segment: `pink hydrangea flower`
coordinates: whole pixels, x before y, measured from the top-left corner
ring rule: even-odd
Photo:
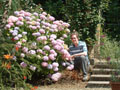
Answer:
[[[43,49],[49,51],[50,49],[51,48],[47,45],[43,47]]]
[[[55,71],[58,71],[59,69],[60,68],[56,67],[52,69]]]
[[[25,12],[24,15],[27,16],[31,16],[31,13],[27,12]]]
[[[47,40],[47,37],[45,36],[41,36],[37,38],[37,41],[40,41],[38,42],[42,41]]]
[[[24,18],[22,17],[18,17],[18,20],[23,21]]]
[[[55,60],[56,59],[54,54],[50,54],[49,57],[50,60]]]
[[[49,15],[48,20],[53,21],[56,19],[52,16],[50,16]]]
[[[45,12],[41,12],[43,13],[41,14],[46,16],[48,14]]]
[[[61,73],[57,72],[58,73],[54,73],[51,77],[52,80],[54,81],[58,81],[60,79],[61,75]]]
[[[58,44],[57,43],[57,41],[56,40],[52,40],[51,44],[52,43],[54,45]]]
[[[67,38],[67,35],[65,34],[63,34],[63,38]]]
[[[43,62],[40,64],[44,67],[47,67],[48,65],[48,63],[47,62]]]
[[[22,32],[23,35],[26,35],[28,33],[26,32]]]
[[[24,39],[22,39],[22,42],[25,43],[27,41]]]
[[[56,29],[57,27],[58,26],[54,24],[52,25],[51,26],[52,29]]]
[[[38,13],[36,12],[34,12],[33,15],[38,16]]]
[[[18,37],[21,38],[23,36],[20,34],[18,34]]]
[[[52,54],[56,53],[54,49],[51,49],[50,52]]]
[[[32,26],[32,27],[30,28],[34,30],[38,28],[36,26]]]
[[[50,69],[54,68],[53,67],[52,64],[48,64],[47,68]]]
[[[37,49],[38,54],[39,53],[42,53],[43,52],[42,49]]]
[[[54,56],[57,56],[57,53],[54,53]]]
[[[58,62],[53,62],[52,64],[54,68],[59,66]]]
[[[19,38],[20,37],[16,36],[15,35],[14,40],[19,40]]]
[[[31,64],[30,69],[33,71],[37,70],[36,69],[36,67],[32,65]]]
[[[21,26],[25,23],[22,23],[24,22],[18,21],[17,20],[16,25]]]
[[[40,23],[38,22],[36,22],[36,26],[40,26]]]
[[[5,28],[7,29],[11,28],[11,25],[9,24],[7,24]]]
[[[64,44],[64,41],[60,39],[57,39],[56,41],[62,44]]]
[[[67,70],[73,70],[74,69],[74,65],[69,65],[68,67],[67,65]]]
[[[24,53],[20,53],[22,54],[20,55],[22,58],[26,56],[25,55]]]
[[[46,21],[46,16],[42,14],[40,14],[40,19],[45,19]]]
[[[18,21],[18,18],[14,16],[9,16],[9,17],[7,21],[9,23],[10,23]]]
[[[45,31],[44,29],[40,29],[39,31],[42,35],[43,33],[44,35]]]
[[[10,26],[14,26],[14,23],[9,23]]]
[[[66,63],[64,62],[63,61],[62,66],[66,66]]]
[[[20,65],[21,66],[24,68],[28,65],[24,62],[21,62]]]
[[[69,27],[71,25],[69,24],[64,22],[64,23],[61,24],[65,27]]]
[[[31,21],[33,19],[31,17],[27,16],[24,18],[28,21]]]
[[[25,54],[26,53],[28,52],[28,48],[27,47],[23,47],[22,50]]]
[[[53,48],[59,51],[63,48],[59,45],[54,45]]]
[[[51,29],[48,31],[54,32],[55,30],[56,29]]]
[[[17,17],[19,15],[19,11],[15,11],[14,13]]]
[[[36,51],[34,50],[30,50],[28,53],[32,55],[36,54]]]
[[[50,38],[52,38],[56,39],[58,37],[54,34],[52,34],[51,33]]]
[[[43,56],[43,60],[46,61],[50,60],[49,59],[48,56]]]

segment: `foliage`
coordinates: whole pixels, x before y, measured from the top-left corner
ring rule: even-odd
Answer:
[[[119,26],[120,24],[120,18],[119,14],[120,10],[120,1],[118,0],[109,0],[111,1],[108,8],[109,10],[108,11],[103,13],[103,17],[106,19],[105,22],[105,27],[104,32],[106,32],[108,36],[112,39],[114,39],[118,41],[120,41],[119,39],[120,37],[120,33],[119,35],[120,31],[119,32],[120,28]]]
[[[96,41],[96,35],[95,37],[96,32],[97,24],[101,23],[102,25],[104,21],[104,19],[103,19],[101,14],[103,10],[105,10],[106,7],[107,9],[107,5],[109,2],[109,0],[105,1],[105,0],[79,0],[67,0],[66,5],[67,3],[66,7],[67,9],[66,11],[67,15],[66,13],[67,18],[69,18],[71,26],[72,31],[74,29],[76,29],[80,34],[80,39],[85,40],[87,42],[93,41],[91,42],[93,43],[87,43],[93,45],[94,45],[95,39]]]
[[[111,66],[109,67],[113,69],[116,70],[112,72],[111,75],[111,81],[116,82],[120,82],[120,54],[119,56],[120,50],[120,46],[119,42],[114,41],[116,40],[111,40],[107,37],[105,36],[107,35],[102,35],[101,38],[101,45],[100,52],[101,50],[100,54],[101,52],[101,57],[102,59],[106,59],[107,60],[109,65]]]
[[[42,1],[44,0],[40,0],[38,1],[34,0],[34,3],[39,4],[40,3],[41,4],[43,9],[48,13],[55,17],[56,17],[56,19],[60,20],[64,20],[65,22],[64,17],[64,11],[63,13],[64,9],[64,4],[62,0],[46,0]]]
[[[17,53],[17,52],[14,47],[14,44],[9,41],[4,38],[5,37],[1,35],[0,42],[0,73],[1,71],[0,76],[0,89],[3,90],[10,89],[12,87],[16,87],[17,90],[17,88],[23,86],[21,87],[27,88],[26,84],[25,83],[26,79],[23,77],[27,77],[30,78],[31,76],[30,71],[27,70],[29,69],[25,69],[20,66],[19,62],[21,62],[21,60],[17,59],[16,61],[16,57],[13,55]]]
[[[119,58],[120,58],[119,54],[120,52],[120,46],[119,42],[118,42],[114,40],[110,40],[109,36],[108,38],[106,34],[104,34],[100,36],[102,37],[101,38],[100,49],[101,58],[108,59],[109,60],[110,59],[114,59],[112,60]]]
[[[110,64],[111,62],[111,66],[114,70],[115,68],[115,72],[112,72],[111,75],[111,81],[114,82],[120,82],[120,60],[115,60],[117,61],[111,61]]]

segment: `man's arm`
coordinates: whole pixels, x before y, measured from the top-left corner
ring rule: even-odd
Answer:
[[[83,52],[77,54],[71,55],[71,58],[74,58],[78,56],[86,56],[88,51],[87,52],[87,47],[85,41],[83,44]]]

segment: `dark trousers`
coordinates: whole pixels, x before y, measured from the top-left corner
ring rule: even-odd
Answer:
[[[77,56],[79,57],[75,57],[74,62],[74,69],[79,71],[82,70],[84,76],[88,74],[88,61],[86,57],[84,56]]]

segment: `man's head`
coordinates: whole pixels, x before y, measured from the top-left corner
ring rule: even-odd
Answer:
[[[71,35],[71,39],[74,45],[77,45],[78,43],[78,33],[74,30],[72,34]]]

